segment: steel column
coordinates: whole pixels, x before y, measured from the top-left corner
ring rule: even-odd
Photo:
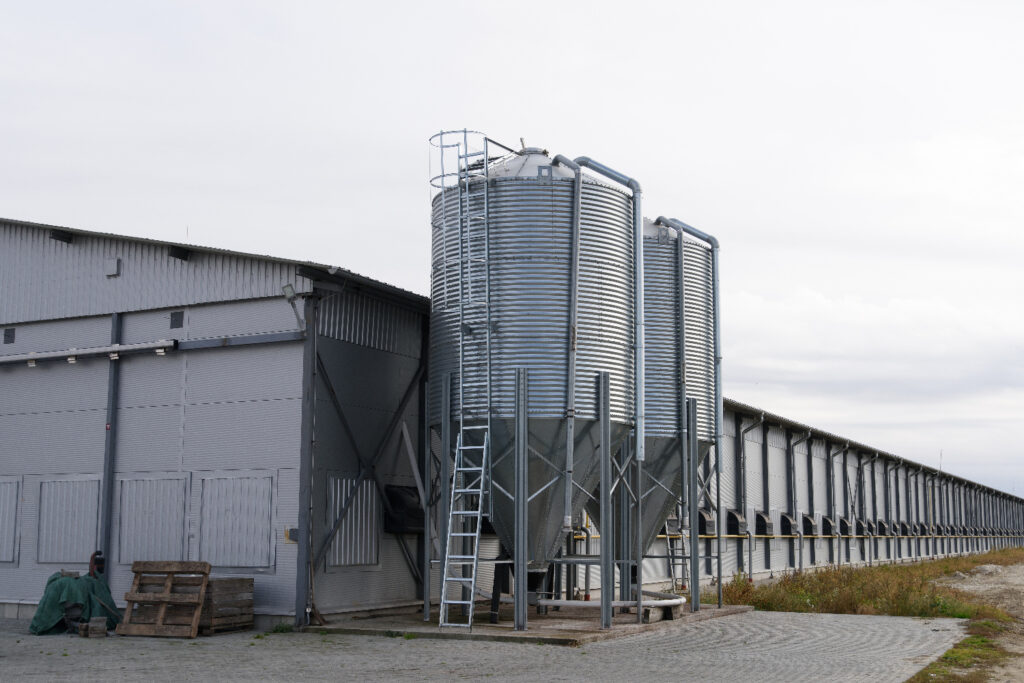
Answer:
[[[515,420],[514,463],[515,471],[514,486],[515,490],[514,507],[514,627],[516,631],[527,630],[528,582],[528,558],[527,554],[529,489],[528,484],[528,372],[526,368],[516,368],[515,373]]]
[[[315,570],[311,561],[312,541],[312,522],[313,456],[315,440],[315,425],[317,366],[316,333],[317,325],[318,297],[309,296],[304,299],[305,317],[309,332],[304,341],[303,349],[302,410],[300,433],[299,492],[298,501],[298,537],[294,626],[299,627],[307,625],[312,607],[311,598],[312,575]]]
[[[690,557],[690,582],[691,612],[697,612],[700,608],[700,549],[698,507],[698,456],[697,433],[697,399],[687,398],[686,403],[687,429],[684,435],[686,439],[689,474],[689,493]]]
[[[610,375],[606,372],[599,373],[598,398],[600,429],[600,527],[602,536],[600,540],[601,618],[601,629],[611,629],[613,615],[614,573],[613,555],[612,510],[611,492],[612,482],[612,462],[610,403]]]
[[[441,435],[440,472],[439,476],[441,489],[439,521],[440,525],[441,551],[439,559],[441,568],[445,566],[448,552],[449,524],[451,492],[450,490],[452,442],[452,422],[451,418],[452,402],[451,390],[453,378],[451,373],[445,373],[442,378],[441,397],[441,415],[440,419]],[[438,590],[445,591],[443,571],[439,575],[440,585]]]
[[[111,354],[108,366],[108,381],[102,486],[102,499],[99,548],[108,566],[112,566],[111,551],[111,533],[114,490],[116,481],[115,470],[120,380],[120,361],[117,354]],[[111,315],[111,346],[121,344],[122,334],[122,315],[116,312]]]

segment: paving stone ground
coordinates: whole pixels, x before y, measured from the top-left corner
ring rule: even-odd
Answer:
[[[191,640],[110,637],[105,639],[28,635],[26,621],[0,620],[0,681],[45,680],[258,680],[473,680],[492,677],[515,681],[568,680],[609,681],[660,680],[741,681],[903,681],[929,663],[962,637],[963,626],[959,620],[895,618],[890,617],[752,612],[572,648],[519,643],[429,640],[334,634],[269,634],[257,639],[252,631]]]

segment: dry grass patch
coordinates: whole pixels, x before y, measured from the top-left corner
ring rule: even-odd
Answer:
[[[965,573],[982,564],[1010,565],[1024,562],[1024,548],[1011,548],[972,556],[949,558],[910,564],[880,565],[869,567],[829,567],[814,571],[786,573],[772,583],[757,585],[750,584],[742,574],[723,585],[723,602],[727,604],[747,604],[764,611],[778,611],[925,617],[949,617],[1006,622],[1011,619],[1005,612],[979,601],[977,597],[950,587],[936,584],[935,579],[960,571]],[[701,597],[713,601],[717,598],[711,591]]]

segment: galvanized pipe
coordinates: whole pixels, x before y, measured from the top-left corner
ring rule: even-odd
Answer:
[[[556,155],[553,160],[553,165],[561,164],[574,171],[571,253],[571,263],[569,275],[569,297],[570,301],[568,327],[568,344],[566,398],[566,435],[563,508],[563,530],[572,533],[572,503],[574,467],[575,415],[576,397],[575,393],[577,349],[578,313],[579,290],[578,285],[580,254],[580,228],[581,218],[582,172],[580,166],[563,155]]]

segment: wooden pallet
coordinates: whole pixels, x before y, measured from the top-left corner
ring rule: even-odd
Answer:
[[[138,561],[133,563],[134,580],[131,590],[124,596],[127,604],[122,623],[117,626],[116,632],[121,635],[196,638],[211,568],[208,562],[166,561]]]
[[[217,578],[209,580],[200,620],[200,634],[205,636],[220,632],[238,630],[248,630],[253,628],[254,582],[253,578]]]

